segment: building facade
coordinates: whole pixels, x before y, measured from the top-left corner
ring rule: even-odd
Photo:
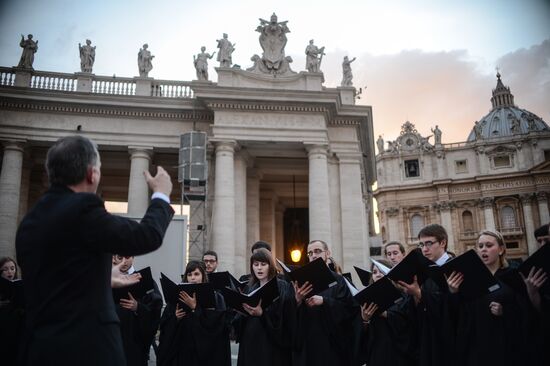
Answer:
[[[206,249],[218,251],[221,268],[237,273],[246,273],[251,244],[261,239],[272,243],[277,258],[289,260],[288,252],[292,249],[289,229],[284,226],[285,217],[299,209],[306,213],[300,225],[307,234],[295,243],[305,256],[304,246],[308,239],[321,239],[330,244],[336,260],[346,267],[366,265],[369,255],[368,241],[371,220],[369,187],[375,181],[372,107],[355,105],[355,87],[326,88],[322,72],[292,72],[288,66],[289,58],[284,58],[285,73],[257,64],[263,60],[258,57],[253,68],[246,70],[227,66],[216,68],[218,81],[200,80],[185,82],[144,77],[108,77],[82,72],[72,74],[48,72],[18,68],[0,68],[0,140],[2,144],[0,186],[0,255],[14,255],[15,232],[20,219],[47,188],[44,164],[46,151],[59,137],[80,133],[98,143],[102,164],[102,179],[98,192],[105,201],[128,202],[128,214],[138,218],[147,208],[149,193],[141,172],[159,165],[167,168],[174,180],[173,202],[181,202],[181,187],[176,183],[181,134],[191,131],[204,131],[208,137],[208,154],[209,179],[206,210],[206,245],[190,249],[189,258],[199,258]],[[191,213],[190,229],[197,229]]]
[[[376,156],[378,184],[374,194],[377,201],[382,242],[398,240],[410,248],[415,247],[419,230],[426,224],[439,223],[447,229],[449,236],[449,250],[459,254],[474,246],[478,232],[484,229],[496,229],[504,235],[507,245],[508,255],[513,258],[523,258],[535,251],[537,246],[533,233],[537,227],[550,222],[548,199],[550,192],[550,129],[542,119],[530,112],[516,106],[510,89],[502,84],[501,75],[497,73],[497,85],[491,94],[492,110],[475,123],[465,142],[441,144],[441,131],[437,126],[432,130],[435,140],[433,145],[409,122],[404,123],[400,135],[396,140],[388,142],[389,148],[385,149],[383,141],[378,142],[380,153]]]

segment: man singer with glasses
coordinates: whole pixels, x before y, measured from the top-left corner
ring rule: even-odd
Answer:
[[[454,352],[455,316],[448,288],[440,288],[432,278],[428,278],[423,284],[419,285],[415,276],[413,283],[409,284],[399,281],[405,292],[414,297],[414,304],[411,308],[409,316],[417,317],[418,350],[419,364],[427,366],[447,365],[452,364],[452,360],[456,359]],[[452,259],[447,251],[448,241],[448,236],[445,228],[437,224],[430,224],[421,229],[418,235],[419,242],[418,246],[424,256],[439,266]]]

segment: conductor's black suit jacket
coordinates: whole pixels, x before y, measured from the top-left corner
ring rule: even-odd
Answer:
[[[105,210],[103,201],[93,193],[75,193],[65,186],[53,186],[38,202],[24,218],[18,230],[16,240],[17,259],[21,267],[25,284],[27,331],[22,347],[22,359],[26,365],[126,365],[120,333],[119,322],[114,305],[111,288],[112,253],[128,256],[144,254],[159,248],[174,211],[167,202],[154,198],[140,223],[110,214]]]

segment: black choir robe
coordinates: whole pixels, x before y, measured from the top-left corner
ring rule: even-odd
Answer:
[[[357,365],[380,366],[413,366],[417,364],[416,335],[415,321],[410,319],[411,309],[415,306],[413,298],[408,295],[404,295],[402,300],[388,308],[386,317],[378,316],[372,318],[368,325],[364,325],[359,313],[357,321],[360,333],[358,355],[358,360],[353,363]]]
[[[431,278],[427,278],[421,287],[421,300],[415,307],[411,307],[413,313],[409,315],[416,329],[417,338],[418,360],[418,365],[427,366],[455,365],[456,360],[455,349],[455,339],[457,310],[456,303],[446,287],[441,289],[436,282]]]
[[[175,307],[169,303],[166,307],[161,318],[157,366],[231,366],[231,355],[229,337],[229,324],[225,304],[221,295],[216,292],[216,309],[203,309],[198,306],[194,312],[187,312],[186,316],[178,321],[175,315]]]
[[[457,325],[457,360],[459,365],[470,366],[481,366],[492,365],[507,366],[527,364],[532,364],[528,361],[533,355],[528,354],[526,341],[528,337],[525,326],[531,311],[527,298],[522,294],[515,291],[509,286],[498,278],[509,271],[515,271],[515,269],[500,269],[494,274],[502,288],[481,298],[471,301],[461,301],[459,293],[459,309]],[[489,305],[493,301],[501,304],[503,308],[503,316],[495,316],[490,312]]]
[[[233,321],[237,342],[239,343],[238,366],[284,366],[291,365],[292,347],[292,339],[295,322],[296,305],[295,301],[294,290],[291,284],[281,279],[277,279],[280,294],[279,299],[263,311],[262,316],[256,317],[238,313]],[[245,293],[249,293],[259,287],[259,282],[253,286],[245,288]]]
[[[2,348],[1,357],[2,364],[9,365],[16,365],[19,354],[19,350],[24,329],[25,317],[24,308],[15,304],[10,300],[0,298],[0,348]]]
[[[343,277],[339,274],[333,273],[337,280],[337,284],[319,294],[323,299],[322,306],[308,307],[304,302],[297,309],[297,327],[295,332],[293,361],[296,366],[326,365],[337,366],[349,366],[353,358],[353,345],[355,341],[352,321],[360,309],[356,305]]]
[[[147,366],[149,358],[149,351],[159,325],[162,306],[162,297],[157,285],[153,281],[154,291],[146,295],[141,299],[136,299],[138,302],[138,310],[135,312],[122,308],[120,304],[116,304],[116,308],[117,314],[120,320],[120,324],[123,346],[127,362],[127,366]]]

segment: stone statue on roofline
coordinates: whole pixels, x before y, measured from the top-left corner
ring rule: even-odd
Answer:
[[[305,51],[306,55],[306,68],[308,72],[320,72],[320,66],[322,61],[323,55],[325,55],[324,51],[325,47],[318,48],[314,43],[313,39],[309,41],[309,45],[307,46]]]
[[[212,59],[216,52],[211,55],[205,52],[206,49],[203,45],[201,48],[201,53],[193,56],[194,64],[196,70],[197,80],[202,81],[208,81],[208,59]]]
[[[33,34],[28,34],[28,37],[25,41],[23,33],[21,37],[20,45],[23,49],[21,57],[18,66],[19,68],[33,69],[34,55],[38,49],[38,41],[33,41]]]
[[[287,41],[286,33],[291,32],[287,26],[287,21],[279,22],[275,13],[273,13],[269,21],[260,18],[260,24],[255,30],[260,33],[259,41],[263,51],[262,56],[255,55],[250,59],[255,62],[253,67],[247,69],[248,71],[282,76],[295,74],[290,68],[289,64],[293,60],[285,55],[285,48]]]
[[[86,43],[83,47],[79,42],[79,51],[81,63],[81,72],[86,73],[92,73],[93,65],[95,61],[95,54],[96,46],[91,47],[91,40],[86,39]]]
[[[217,48],[221,49],[219,50],[217,59],[220,63],[219,67],[231,67],[232,63],[232,54],[235,49],[235,43],[232,44],[228,39],[228,35],[225,33],[223,33],[223,38],[218,40],[217,41],[218,43]]]
[[[439,145],[441,144],[442,132],[438,127],[438,125],[436,125],[435,128],[431,129],[434,135],[435,145]]]
[[[353,59],[349,60],[348,56],[345,56],[342,65],[343,74],[343,78],[341,84],[341,86],[353,86],[352,80],[353,78],[351,67],[351,63],[356,60],[355,56]]]
[[[155,56],[151,54],[151,53],[148,49],[148,44],[144,44],[143,46],[138,53],[138,68],[140,77],[148,77],[148,73],[152,70],[153,66],[152,65],[152,60]]]
[[[381,154],[384,152],[384,140],[380,134],[377,140],[378,153]]]

